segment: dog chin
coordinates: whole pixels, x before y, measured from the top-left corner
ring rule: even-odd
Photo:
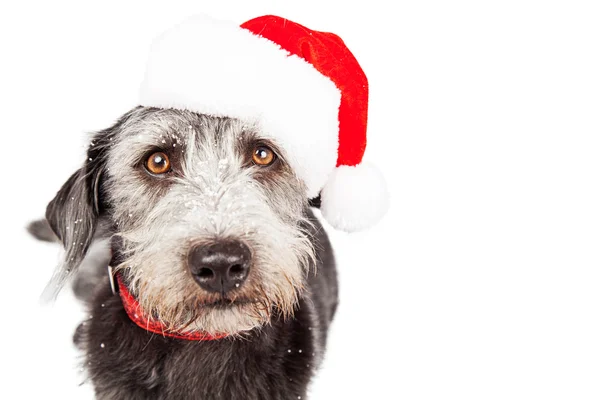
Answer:
[[[270,313],[266,311],[262,305],[255,303],[233,303],[229,304],[217,304],[204,306],[202,314],[192,323],[183,329],[184,332],[204,331],[212,335],[222,334],[233,335],[239,335],[256,328],[262,326],[268,322],[270,318]]]

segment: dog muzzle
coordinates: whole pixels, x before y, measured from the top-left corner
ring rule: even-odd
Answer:
[[[213,335],[203,331],[178,331],[170,329],[159,321],[153,318],[144,311],[141,306],[124,281],[119,271],[115,271],[112,265],[117,265],[119,252],[115,250],[113,245],[113,256],[108,267],[108,273],[111,287],[113,294],[120,296],[124,308],[129,318],[139,327],[147,331],[166,337],[185,340],[202,341],[216,340],[225,338],[228,334],[219,334]]]

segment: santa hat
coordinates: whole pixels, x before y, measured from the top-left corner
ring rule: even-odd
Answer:
[[[339,37],[331,33],[314,31],[294,22],[275,16],[257,17],[238,26],[229,22],[215,20],[205,16],[195,16],[167,31],[153,42],[141,91],[140,103],[145,106],[182,109],[210,115],[237,118],[257,126],[261,134],[277,143],[295,172],[306,184],[309,198],[321,196],[321,213],[333,227],[347,231],[362,230],[376,223],[387,211],[388,196],[384,179],[376,167],[361,161],[366,145],[368,82],[357,61]]]

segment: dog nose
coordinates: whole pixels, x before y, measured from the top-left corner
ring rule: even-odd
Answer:
[[[201,287],[207,291],[214,292],[225,293],[235,288],[239,288],[243,284],[247,277],[249,272],[251,261],[251,252],[247,245],[241,242],[235,241],[224,241],[207,244],[200,244],[191,248],[189,254],[188,261],[189,267],[194,278]]]

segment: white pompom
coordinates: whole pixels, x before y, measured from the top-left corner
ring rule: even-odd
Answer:
[[[389,205],[389,196],[385,180],[379,169],[372,164],[364,162],[354,167],[346,166],[337,167],[331,175],[321,193],[321,211],[323,216],[334,228],[348,232],[360,231],[375,225],[387,212]]]

